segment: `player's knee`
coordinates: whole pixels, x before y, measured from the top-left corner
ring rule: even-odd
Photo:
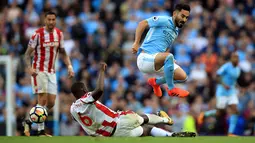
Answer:
[[[186,82],[188,79],[188,77],[186,73],[183,75],[183,77],[182,82]]]
[[[142,128],[143,128],[143,132],[142,136],[150,136],[151,131],[153,127],[154,126],[148,125],[143,125]]]
[[[143,118],[143,122],[142,125],[147,124],[149,121],[149,119],[147,115],[143,114],[141,115],[139,115]]]
[[[48,101],[47,105],[46,105],[48,109],[50,109],[54,106],[55,102],[53,101]]]
[[[221,117],[221,116],[225,116],[226,112],[224,109],[218,109],[216,113],[216,116]]]
[[[174,58],[172,54],[170,53],[165,59],[165,63],[164,61],[165,66],[173,66],[173,60]]]
[[[236,105],[230,105],[230,109],[231,109],[230,113],[233,114],[238,114],[238,110]]]

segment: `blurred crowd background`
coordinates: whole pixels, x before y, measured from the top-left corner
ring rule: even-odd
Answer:
[[[240,104],[238,106],[240,113],[236,133],[240,135],[254,135],[255,115],[255,85],[254,81],[255,67],[254,60],[255,22],[255,4],[254,0],[173,0],[9,0],[0,2],[0,55],[11,55],[13,61],[13,89],[16,100],[15,112],[17,117],[17,130],[16,135],[22,135],[22,119],[36,102],[36,96],[32,94],[31,79],[24,65],[23,57],[30,37],[35,30],[44,24],[44,12],[51,10],[55,11],[58,15],[56,27],[63,31],[65,39],[64,46],[71,59],[75,74],[75,79],[85,82],[91,90],[95,87],[99,62],[104,61],[108,64],[105,82],[105,92],[100,101],[115,111],[130,109],[139,113],[155,113],[159,110],[165,110],[174,119],[175,124],[168,129],[175,131],[188,130],[197,132],[201,135],[215,135],[215,118],[211,117],[206,118],[200,127],[197,123],[197,118],[201,112],[215,108],[216,70],[229,59],[230,53],[237,52],[239,56],[242,72],[238,82]],[[152,16],[165,15],[171,16],[174,5],[181,2],[189,3],[191,7],[190,19],[181,31],[171,50],[177,62],[189,75],[188,81],[184,84],[177,85],[187,90],[192,94],[187,98],[177,98],[169,97],[165,91],[161,99],[153,95],[152,89],[146,82],[151,75],[143,75],[136,66],[136,55],[132,55],[131,48],[134,40],[135,30],[140,21]],[[60,135],[85,135],[82,129],[71,117],[69,108],[73,101],[70,90],[73,80],[67,78],[67,70],[60,55],[57,64],[58,94],[60,101],[60,120],[59,131]],[[6,93],[5,88],[5,67],[0,65],[0,134],[5,136],[5,121],[6,117],[5,106]],[[48,132],[52,132],[53,124],[52,112],[51,112],[47,122]]]

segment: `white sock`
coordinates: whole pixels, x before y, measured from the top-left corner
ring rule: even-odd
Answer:
[[[39,123],[37,124],[38,126],[38,131],[44,130],[45,126],[45,125],[44,121],[43,123]]]
[[[151,135],[153,136],[155,136],[158,137],[156,136],[161,137],[172,136],[173,133],[169,132],[159,128],[155,127],[154,126],[151,130]]]
[[[149,122],[147,123],[151,124],[164,123],[168,123],[169,120],[167,118],[159,117],[158,115],[152,114],[146,114],[149,119]]]

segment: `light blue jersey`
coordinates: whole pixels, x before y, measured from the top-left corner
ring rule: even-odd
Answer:
[[[138,51],[138,55],[140,54],[142,50],[149,54],[153,54],[162,52],[166,52],[168,48],[172,45],[177,36],[178,36],[179,30],[174,24],[172,17],[166,16],[156,16],[146,19],[150,28],[141,46]]]
[[[216,92],[216,96],[227,96],[231,95],[236,94],[236,84],[237,80],[240,75],[240,68],[238,66],[236,67],[235,68],[231,62],[227,62],[218,69],[217,74],[218,75],[221,77],[222,82],[230,87],[230,89],[228,90],[223,87],[223,85],[219,84],[217,86]]]

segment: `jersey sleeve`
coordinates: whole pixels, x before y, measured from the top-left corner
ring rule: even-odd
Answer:
[[[64,48],[64,35],[62,31],[60,34],[60,48]]]
[[[146,19],[148,23],[150,28],[153,27],[167,26],[169,22],[168,18],[169,20],[169,18],[165,16],[153,16],[153,17]]]
[[[223,75],[226,70],[227,70],[228,66],[228,64],[225,64],[219,68],[216,73],[218,74],[216,75]]]
[[[95,102],[94,98],[92,97],[91,92],[86,93],[84,96],[83,95],[80,99],[82,103],[83,102],[85,104],[89,104]]]
[[[35,32],[31,37],[28,44],[29,47],[34,48],[37,46],[38,42],[38,34]]]

